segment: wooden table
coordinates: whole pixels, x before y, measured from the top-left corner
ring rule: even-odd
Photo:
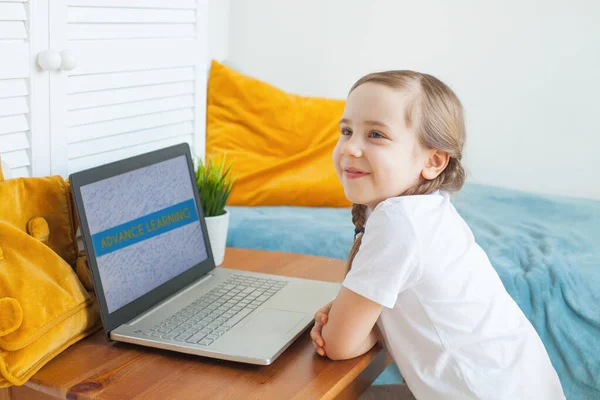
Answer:
[[[261,399],[356,399],[391,362],[389,355],[379,345],[361,357],[343,361],[334,361],[318,356],[312,346],[308,331],[303,334],[271,366],[258,366],[224,361],[127,344],[106,341],[101,331],[70,347],[47,364],[23,386],[0,389],[0,400],[65,398],[70,399]],[[344,276],[344,261],[334,259],[287,253],[228,248],[223,267],[328,281],[340,282]]]

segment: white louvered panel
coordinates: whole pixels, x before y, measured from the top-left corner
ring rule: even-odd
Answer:
[[[18,132],[15,133],[0,135],[0,152],[10,152],[18,150],[29,149],[29,144],[26,132]]]
[[[129,8],[151,8],[196,9],[196,0],[146,0],[142,1],[138,0],[68,0],[66,5],[73,6],[104,7],[116,7],[120,8],[124,7]]]
[[[68,102],[68,109],[72,110],[76,109],[102,106],[106,105],[127,103],[145,100],[185,95],[194,93],[194,86],[193,82],[181,82],[179,83],[174,83],[113,90],[109,91],[89,92],[78,94],[69,95]]]
[[[67,114],[67,142],[69,146],[69,160],[117,149],[124,146],[135,146],[148,141],[157,141],[174,136],[179,136],[193,133],[194,107],[194,87],[195,75],[192,67],[175,68],[82,75],[75,75],[69,78],[67,99],[70,107]]]
[[[14,98],[0,98],[0,117],[13,115],[24,114],[28,113],[29,111],[26,97],[18,97]]]
[[[179,124],[171,125],[119,135],[118,140],[113,137],[106,137],[89,141],[74,143],[69,145],[69,150],[70,158],[74,159],[116,150],[126,147],[130,147],[173,137],[179,137],[193,134],[193,126],[192,122],[185,122]]]
[[[28,114],[27,97],[22,96],[20,97],[0,98],[0,154],[5,162],[13,169],[24,167],[27,171],[26,177],[30,175],[30,161],[29,152],[30,146],[28,138],[29,123],[28,122]],[[0,96],[6,96],[14,94],[16,92],[4,93],[0,92]]]
[[[13,168],[28,167],[30,164],[29,154],[27,150],[23,149],[24,150],[11,151],[2,153],[2,160],[6,162],[10,167],[12,171]]]
[[[21,3],[2,1],[0,4],[0,18],[4,21],[22,21],[26,20],[25,4]]]
[[[194,119],[193,109],[179,110],[169,112],[165,112],[129,118],[115,120],[111,120],[99,123],[68,128],[68,142],[73,143],[103,137],[113,136],[129,132],[167,125],[185,121],[190,121]],[[116,141],[120,138],[114,138]]]
[[[13,178],[27,177],[31,176],[30,172],[29,167],[22,167],[18,168],[14,168],[16,169],[11,168],[11,174]]]
[[[0,21],[0,41],[9,40],[23,40],[27,39],[27,35],[24,22]]]
[[[115,105],[69,111],[68,118],[68,122],[69,126],[73,126],[84,125],[114,119],[120,119],[135,116],[153,114],[161,112],[182,109],[191,109],[194,105],[194,99],[192,95],[175,97]]]
[[[71,40],[65,45],[77,55],[78,61],[77,67],[68,76],[134,71],[153,70],[171,68],[177,68],[185,66],[198,66],[198,40],[189,38],[177,39],[146,39],[75,41]],[[208,60],[202,59],[202,71],[209,64]]]
[[[29,46],[27,42],[6,42],[0,41],[0,79],[21,78],[29,77]]]
[[[23,131],[27,131],[29,128],[27,117],[26,115],[18,115],[14,116],[0,117],[0,135],[7,133],[11,133]]]
[[[153,142],[145,143],[137,146],[122,148],[104,153],[97,154],[87,157],[76,158],[68,161],[68,169],[73,172],[82,170],[125,158],[173,145],[184,142],[188,142],[193,149],[193,135],[185,135],[165,139]]]
[[[14,155],[7,156],[7,152],[30,149],[27,137],[27,131],[29,130],[28,115],[29,110],[27,102],[28,92],[25,79],[0,79],[0,152],[4,161],[6,161],[12,169],[18,167],[10,163],[15,161]],[[29,161],[26,165],[28,167]]]
[[[31,176],[31,164],[29,134],[29,97],[28,82],[30,75],[29,42],[28,41],[26,1],[12,1],[0,0],[0,155],[3,161],[7,163],[11,169],[13,176]]]
[[[28,94],[27,85],[25,79],[0,79],[0,98],[6,98],[22,96],[27,96]]]
[[[67,10],[68,31],[67,35],[69,40],[114,40],[162,38],[194,38],[196,34],[196,15],[195,2],[191,3],[187,2],[183,3],[188,8],[178,8],[166,1],[138,1],[136,7],[130,7],[135,3],[129,2],[93,1],[95,2],[77,1],[77,5],[69,4]],[[153,7],[147,3],[154,3]]]
[[[27,39],[26,23],[27,17],[25,6],[22,2],[12,2],[0,1],[0,42],[13,41],[22,42]]]
[[[195,36],[195,30],[193,24],[152,24],[149,26],[146,24],[77,24],[69,26],[69,40],[86,40],[109,39],[119,39],[128,38],[132,39],[139,38],[183,38]]]
[[[69,7],[68,12],[68,22],[71,23],[166,23],[195,23],[195,10],[161,9],[141,9],[119,8],[89,7]]]
[[[56,0],[50,20],[50,48],[68,49],[77,56],[78,63],[74,70],[51,76],[51,136],[52,172],[63,175],[185,141],[190,144],[195,153],[204,153],[204,119],[207,66],[207,0]]]
[[[68,93],[72,94],[75,93],[140,86],[145,86],[173,82],[190,81],[195,79],[193,67],[184,67],[182,68],[168,68],[156,70],[150,70],[122,72],[107,74],[76,75],[69,77],[68,84]]]

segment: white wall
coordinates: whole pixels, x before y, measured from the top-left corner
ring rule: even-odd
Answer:
[[[432,74],[449,84],[457,93],[466,108],[468,135],[465,157],[470,181],[539,192],[600,199],[599,157],[600,141],[600,2],[593,0],[556,1],[519,0],[489,1],[465,0],[456,1],[356,0],[231,0],[228,60],[243,72],[299,94],[343,98],[354,81],[364,74],[375,70],[392,69],[411,69]]]
[[[229,46],[229,30],[230,8],[230,0],[208,0],[208,50],[210,58],[220,61],[227,59]]]

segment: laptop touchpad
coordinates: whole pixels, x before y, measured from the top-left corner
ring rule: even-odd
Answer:
[[[293,328],[307,315],[306,313],[287,311],[275,309],[264,309],[259,311],[259,314],[255,316],[251,316],[246,323],[240,326],[243,334],[279,334],[288,332]]]

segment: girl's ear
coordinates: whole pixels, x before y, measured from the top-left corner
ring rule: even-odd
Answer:
[[[448,164],[450,157],[448,153],[439,150],[431,149],[429,152],[429,156],[422,171],[422,177],[427,180],[432,180],[436,178],[441,174]]]

